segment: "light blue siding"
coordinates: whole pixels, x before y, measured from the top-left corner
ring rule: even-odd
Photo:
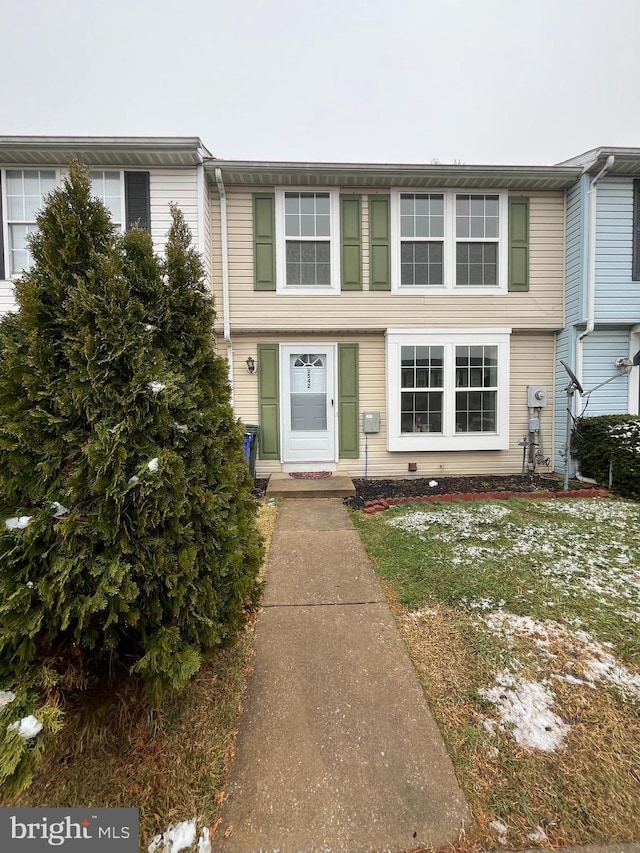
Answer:
[[[583,342],[583,386],[586,391],[618,374],[614,365],[617,358],[628,356],[630,344],[629,330],[624,328],[597,329]],[[607,414],[624,414],[628,412],[628,403],[629,385],[627,376],[618,376],[615,380],[590,394],[584,416],[593,416]]]
[[[565,444],[567,415],[567,404],[566,389],[568,382],[568,377],[559,360],[563,360],[572,368],[575,349],[575,332],[573,328],[563,330],[558,336],[556,347],[556,385],[554,399],[555,413],[554,436],[554,471],[561,473],[564,469],[564,458],[563,453]]]
[[[632,324],[640,321],[640,282],[632,282],[633,179],[623,177],[606,177],[598,184],[597,210],[595,319],[597,323],[623,322]]]
[[[579,323],[583,318],[583,314],[586,262],[586,193],[588,188],[588,179],[584,177],[567,192],[566,245],[566,324]]]

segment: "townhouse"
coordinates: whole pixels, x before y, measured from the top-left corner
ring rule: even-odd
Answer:
[[[565,193],[580,178],[580,166],[524,167],[361,165],[356,164],[236,162],[215,159],[204,163],[210,186],[212,284],[218,310],[215,338],[229,361],[235,408],[242,420],[259,426],[257,476],[296,470],[339,470],[354,476],[398,477],[412,470],[423,476],[517,472],[534,447],[539,461],[552,454],[554,430],[553,390],[555,381],[556,337],[564,327]]]
[[[580,178],[567,191],[566,272],[566,309],[565,328],[558,334],[558,367],[556,397],[556,432],[555,463],[557,471],[563,468],[566,424],[567,417],[607,414],[639,414],[640,312],[640,148],[597,148],[562,164],[581,168]],[[585,393],[573,395],[573,408],[568,414],[565,390],[569,379],[559,360],[564,361],[577,378]]]
[[[106,205],[115,224],[125,230],[136,222],[150,231],[156,251],[162,251],[170,221],[169,202],[175,202],[182,209],[193,234],[195,244],[201,252],[208,268],[210,255],[208,202],[203,163],[210,155],[198,138],[170,138],[24,137],[4,136],[0,141],[0,315],[14,308],[13,281],[31,262],[26,236],[35,228],[35,218],[46,194],[62,181],[70,159],[78,157],[90,168],[94,192]]]
[[[600,148],[550,167],[251,162],[216,159],[196,137],[0,137],[0,314],[14,309],[13,282],[30,264],[27,238],[46,193],[62,181],[70,158],[78,156],[90,167],[94,193],[106,203],[117,226],[125,230],[137,222],[150,231],[157,251],[162,251],[170,221],[169,203],[182,207],[216,300],[215,344],[228,361],[235,410],[242,420],[259,428],[257,476],[296,470],[339,470],[354,476],[398,477],[412,471],[422,476],[512,473],[538,465],[563,470],[567,416],[565,362],[590,394],[575,394],[572,415],[639,411],[639,372],[629,366],[640,361],[640,149]]]

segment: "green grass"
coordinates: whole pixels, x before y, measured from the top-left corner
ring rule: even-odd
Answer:
[[[467,846],[531,847],[539,843],[554,846],[572,843],[637,841],[640,837],[640,638],[640,504],[610,500],[526,500],[408,505],[371,516],[352,512],[352,517],[378,573],[443,735],[477,824],[467,839]],[[568,733],[550,749],[517,740],[517,724],[501,715],[502,702],[517,695],[519,703],[531,686],[546,692],[552,710]],[[513,690],[507,685],[491,697],[491,690],[508,678],[517,683]],[[530,836],[541,826],[547,836],[540,842]],[[542,713],[534,710],[528,717],[539,724]]]
[[[471,613],[500,608],[518,615],[529,615],[539,619],[553,619],[582,628],[601,642],[613,642],[617,656],[631,663],[640,659],[640,505],[631,502],[582,500],[510,500],[395,509],[374,517],[372,521],[357,513],[352,515],[381,576],[392,582],[401,604],[416,609],[432,600]]]

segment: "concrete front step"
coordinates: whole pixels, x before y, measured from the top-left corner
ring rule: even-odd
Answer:
[[[266,491],[266,497],[293,498],[340,498],[351,497],[355,495],[355,488],[350,478],[346,474],[333,473],[331,477],[320,479],[302,479],[294,478],[285,473],[276,473],[271,475]]]

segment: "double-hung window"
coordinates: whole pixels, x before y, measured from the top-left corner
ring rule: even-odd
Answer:
[[[329,293],[340,289],[338,237],[339,233],[338,194],[335,190],[314,191],[293,189],[276,192],[276,213],[278,240],[277,249],[278,291]]]
[[[400,198],[400,235],[401,286],[443,286],[444,215],[444,194],[435,194],[403,193]]]
[[[492,449],[507,449],[509,440],[509,353],[510,329],[390,330],[387,335],[388,417],[388,449],[392,451]]]
[[[507,292],[508,230],[508,196],[505,192],[493,193],[463,192],[448,190],[440,192],[412,192],[396,191],[392,196],[392,290],[407,294],[419,292],[429,293],[446,292],[466,294]]]
[[[455,200],[455,214],[456,263],[455,286],[499,286],[499,235],[500,216],[498,195],[457,194]]]
[[[36,230],[36,215],[43,205],[46,195],[57,186],[56,170],[7,169],[5,174],[6,180],[6,217],[8,236],[8,273],[12,278],[31,268],[32,259],[27,240],[28,235]]]
[[[118,230],[123,230],[123,216],[124,204],[122,176],[120,171],[91,170],[91,177],[92,187],[91,191],[92,195],[102,201],[109,212],[112,221]]]

